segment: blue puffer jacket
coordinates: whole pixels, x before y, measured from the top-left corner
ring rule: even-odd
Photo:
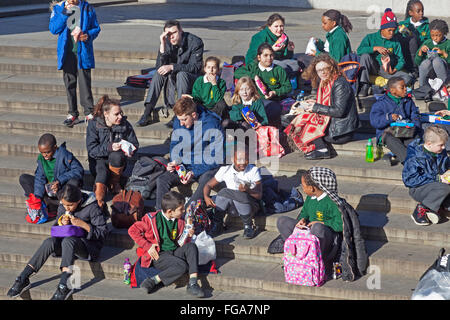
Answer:
[[[93,41],[97,37],[101,30],[97,20],[95,10],[88,2],[81,0],[79,4],[81,13],[80,22],[80,27],[83,33],[88,34],[88,38],[85,42],[79,41],[78,44],[77,54],[78,60],[78,69],[90,69],[95,68]],[[65,8],[65,1],[55,5],[52,9],[52,13],[50,18],[49,27],[50,32],[55,35],[59,35],[57,47],[57,62],[58,70],[62,69],[68,46],[68,41],[72,41],[69,28],[67,26],[68,15]]]
[[[61,187],[65,184],[71,179],[83,180],[84,170],[80,162],[76,159],[74,155],[66,149],[66,145],[64,141],[64,143],[60,145],[53,156],[56,160],[54,170],[54,180],[59,182]],[[48,183],[41,161],[37,160],[37,168],[35,172],[35,176],[34,191],[35,196],[42,198],[46,192],[45,189],[45,184]]]
[[[221,118],[213,112],[206,110],[202,106],[197,106],[198,119],[190,129],[180,125],[180,121],[175,116],[170,146],[170,157],[172,161],[179,160],[183,163],[188,171],[193,171],[195,177],[197,178],[207,171],[217,168],[224,163],[224,133],[221,124]],[[184,156],[184,150],[186,153]]]
[[[406,120],[410,120],[414,125],[416,129],[416,133],[422,134],[420,118],[419,112],[417,107],[411,98],[407,97],[403,98],[398,106],[386,93],[385,95],[379,98],[373,105],[370,112],[370,123],[376,130],[376,136],[378,141],[382,134],[384,130],[390,126],[390,123],[395,122],[392,118],[392,114],[396,114],[401,115],[402,119]]]
[[[407,150],[407,156],[404,165],[402,176],[403,181],[406,187],[412,188],[416,188],[426,184],[439,181],[438,176],[446,172],[450,167],[450,162],[445,149],[435,157],[434,157],[429,153],[424,150],[423,142],[422,145],[420,139],[417,139],[409,144]]]

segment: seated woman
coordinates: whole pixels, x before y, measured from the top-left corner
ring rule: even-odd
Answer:
[[[263,26],[261,31],[254,35],[251,40],[250,45],[245,57],[246,66],[256,59],[258,47],[263,43],[268,43],[274,49],[274,64],[282,67],[286,72],[290,76],[298,72],[299,66],[296,59],[292,59],[295,46],[293,42],[289,40],[288,36],[284,33],[285,23],[285,19],[279,14],[275,13],[268,18],[266,25]],[[277,40],[281,44],[276,44]]]
[[[314,58],[314,59],[303,75],[303,78],[311,81],[313,88],[318,88],[317,97],[317,101],[313,100],[307,100],[302,104],[304,111],[297,116],[286,129],[285,131],[296,143],[305,154],[305,158],[309,160],[330,158],[330,151],[327,143],[338,144],[344,144],[352,140],[354,132],[359,126],[359,119],[356,107],[354,93],[350,85],[340,73],[337,63],[330,55],[323,53]],[[305,117],[309,118],[305,123]]]
[[[89,121],[87,129],[86,141],[86,145],[88,153],[89,168],[95,179],[95,185],[94,190],[99,206],[103,206],[107,188],[107,185],[113,194],[119,193],[121,189],[120,180],[121,175],[126,164],[126,157],[130,157],[137,151],[139,144],[133,128],[123,115],[120,105],[120,101],[111,99],[106,95],[99,100],[94,109],[94,119]],[[130,150],[130,144],[136,148]]]
[[[58,225],[58,221],[64,220],[63,215],[69,215],[70,222],[66,220],[63,224],[69,224],[79,227],[85,231],[85,237],[68,236],[66,237],[51,237],[45,240],[29,261],[27,265],[6,294],[10,297],[17,297],[23,292],[27,290],[31,287],[29,277],[40,270],[50,255],[54,254],[61,257],[60,269],[62,273],[60,281],[56,291],[51,299],[54,300],[66,300],[73,294],[73,288],[69,288],[67,282],[72,273],[71,265],[72,267],[76,258],[86,259],[90,261],[94,261],[98,258],[108,233],[106,218],[103,211],[98,205],[94,198],[89,196],[81,191],[78,187],[67,183],[58,194],[61,202],[58,208],[58,215],[54,226]]]

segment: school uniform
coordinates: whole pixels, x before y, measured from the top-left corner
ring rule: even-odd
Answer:
[[[413,22],[411,17],[399,23],[399,28],[403,26],[409,31],[409,35],[405,32],[401,34],[397,29],[395,36],[397,40],[401,43],[402,50],[405,60],[405,65],[407,70],[414,71],[417,69],[418,65],[415,64],[415,57],[417,50],[421,47],[422,43],[430,38],[429,20],[425,18],[418,22]]]
[[[436,47],[448,53],[447,59],[441,56],[436,53],[435,55],[428,57],[426,53],[422,53],[422,56],[418,56],[418,51],[415,56],[415,62],[419,67],[419,85],[423,86],[428,84],[428,80],[433,73],[440,79],[445,83],[448,76],[448,67],[450,63],[450,39],[444,38],[440,43],[436,43],[431,39],[427,40],[422,44],[427,46],[431,50]]]
[[[226,81],[216,76],[217,85],[213,85],[208,80],[205,74],[204,76],[198,77],[193,86],[192,92],[192,96],[196,102],[200,104],[209,110],[214,112],[220,116],[223,120],[229,118],[228,111],[228,106],[224,100],[224,96],[226,92]]]
[[[351,46],[350,41],[345,30],[339,25],[326,33],[326,41],[324,42],[319,39],[316,45],[317,49],[316,56],[323,52],[327,52],[335,61],[339,63],[344,56],[351,53]]]
[[[242,109],[246,106],[253,112],[256,118],[261,125],[265,126],[269,123],[264,107],[264,105],[261,99],[254,100],[248,101],[242,101],[242,103],[233,105],[229,113],[230,119],[238,127],[242,125],[245,121],[242,115]],[[249,126],[244,126],[247,127]]]

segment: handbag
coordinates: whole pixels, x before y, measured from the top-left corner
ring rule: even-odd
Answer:
[[[415,132],[415,128],[413,124],[409,123],[401,122],[394,122],[396,123],[391,123],[391,126],[384,130],[384,133],[389,133],[393,136],[397,138],[410,138],[414,137]]]
[[[124,228],[128,229],[131,225],[137,221],[141,220],[144,213],[144,201],[141,195],[138,191],[128,190],[123,190],[113,198],[111,208],[112,212],[111,219],[112,225],[116,228]]]
[[[63,225],[61,226],[52,226],[51,229],[51,236],[54,237],[58,237],[62,238],[67,237],[85,237],[86,235],[86,231],[80,227],[72,225]]]

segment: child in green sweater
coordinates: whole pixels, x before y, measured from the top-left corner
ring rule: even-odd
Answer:
[[[357,54],[360,56],[361,72],[360,80],[361,86],[359,93],[360,96],[367,96],[370,86],[369,75],[379,75],[388,79],[397,76],[402,77],[408,87],[414,78],[406,72],[401,71],[405,65],[405,61],[403,55],[400,42],[393,37],[398,26],[397,19],[391,9],[387,8],[382,18],[379,32],[366,35],[357,50]]]
[[[419,0],[410,0],[407,4],[405,16],[405,20],[399,23],[398,33],[394,36],[400,41],[402,47],[402,51],[405,59],[406,69],[414,73],[416,78],[418,75],[418,65],[415,64],[415,56],[418,49],[426,40],[430,39],[430,35],[429,22],[428,18],[424,17],[424,8],[423,3]]]
[[[419,65],[419,85],[422,86],[427,85],[432,72],[437,76],[435,77],[439,79],[443,82],[433,88],[435,91],[439,91],[444,84],[447,78],[448,66],[450,63],[450,41],[446,37],[449,31],[447,23],[443,20],[435,19],[430,24],[430,29],[431,39],[424,42],[421,48],[417,51],[415,59],[416,64]]]
[[[265,97],[262,100],[267,115],[269,120],[269,125],[280,126],[281,105],[279,102],[286,95],[292,91],[292,86],[288,78],[286,73],[282,67],[273,64],[274,56],[274,50],[269,44],[263,43],[258,47],[257,56],[257,62],[253,62],[243,67],[238,68],[235,72],[235,78],[239,79],[245,76],[247,76],[254,80],[255,80],[260,96]]]
[[[218,76],[220,68],[220,59],[211,56],[206,59],[204,65],[204,69],[205,75],[198,77],[194,83],[191,96],[184,94],[192,98],[193,98],[195,102],[202,105],[207,109],[216,113],[224,120],[229,118],[228,111],[228,106],[224,100],[224,96],[226,91],[226,82]]]
[[[244,106],[248,106],[250,110],[254,113],[260,125],[268,125],[268,119],[265,111],[264,106],[260,98],[256,87],[254,83],[251,78],[247,77],[243,77],[239,79],[236,85],[236,89],[232,98],[232,108],[229,114],[231,122],[227,128],[234,128],[236,129],[241,128],[245,130],[250,129],[251,125],[247,123],[244,119],[242,115],[242,110]]]
[[[323,52],[329,53],[331,57],[339,63],[344,56],[351,53],[351,46],[350,41],[347,35],[352,29],[352,25],[347,17],[336,10],[327,10],[322,16],[322,29],[327,32],[325,42],[319,39],[316,40],[316,44],[317,50],[315,54],[316,56]]]

